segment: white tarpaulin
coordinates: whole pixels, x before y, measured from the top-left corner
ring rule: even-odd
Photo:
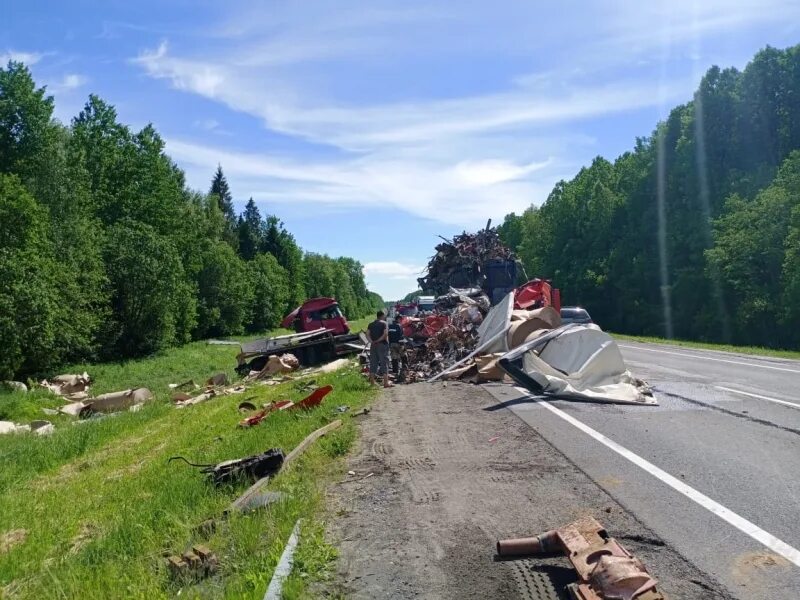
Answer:
[[[632,376],[627,369],[618,346],[611,336],[601,330],[595,325],[570,325],[553,331],[510,352],[501,359],[500,364],[515,380],[534,392],[569,399],[600,402],[658,405],[646,383]]]

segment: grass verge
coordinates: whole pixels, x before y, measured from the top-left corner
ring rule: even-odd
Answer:
[[[722,344],[651,337],[647,336],[640,336],[612,333],[613,337],[619,340],[623,340],[648,343],[652,343],[693,348],[728,352],[741,354],[767,356],[772,357],[794,359],[800,359],[800,351],[774,349],[752,346],[740,346],[728,344]]]
[[[64,372],[86,369],[95,378],[94,393],[143,385],[154,391],[157,399],[135,413],[127,412],[74,425],[69,417],[50,417],[58,430],[49,438],[25,434],[0,436],[0,598],[164,598],[178,595],[191,598],[261,598],[297,518],[304,518],[298,569],[317,580],[335,554],[315,532],[323,503],[323,489],[338,470],[336,458],[346,453],[355,438],[355,425],[349,414],[366,404],[373,394],[355,367],[316,378],[316,385],[332,385],[334,389],[319,408],[303,413],[275,413],[257,427],[245,430],[235,427],[241,418],[236,406],[245,399],[257,404],[279,399],[302,399],[301,381],[274,386],[254,386],[242,394],[219,397],[179,411],[170,405],[168,384],[193,379],[199,383],[220,370],[232,373],[238,348],[198,342],[146,359],[119,364],[79,365]],[[255,454],[276,446],[288,452],[312,431],[337,418],[343,418],[344,426],[315,443],[291,470],[276,477],[269,488],[286,492],[290,499],[269,509],[227,519],[210,536],[197,533],[196,526],[210,517],[216,517],[248,486],[247,482],[215,489],[199,471],[179,462],[167,463],[169,456],[182,455],[194,462],[209,463]],[[164,554],[178,554],[199,543],[208,546],[221,560],[218,574],[196,583],[172,581],[162,561]],[[43,392],[0,394],[0,412],[22,422],[43,416],[40,408],[60,403]],[[303,578],[298,575],[290,581],[286,597],[303,597]],[[351,411],[339,414],[337,406],[349,406]]]

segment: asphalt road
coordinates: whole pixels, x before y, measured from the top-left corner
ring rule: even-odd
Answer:
[[[661,345],[620,342],[621,349],[631,372],[653,385],[659,407],[642,407],[580,403],[561,400],[542,402],[511,386],[491,386],[490,392],[552,444],[631,513],[695,565],[721,582],[732,595],[748,600],[800,598],[800,361],[750,356]]]

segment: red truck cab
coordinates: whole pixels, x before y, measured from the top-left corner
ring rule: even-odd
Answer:
[[[308,300],[285,317],[280,326],[291,329],[298,333],[313,331],[320,328],[325,328],[331,330],[334,336],[350,334],[350,327],[338,304],[334,298],[320,297]]]

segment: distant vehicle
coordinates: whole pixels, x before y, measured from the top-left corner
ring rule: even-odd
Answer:
[[[419,311],[429,312],[433,311],[435,307],[435,296],[419,296],[416,301]]]
[[[580,324],[589,324],[593,323],[592,319],[589,314],[584,308],[578,307],[562,307],[560,311],[561,319],[563,324],[577,323]]]

